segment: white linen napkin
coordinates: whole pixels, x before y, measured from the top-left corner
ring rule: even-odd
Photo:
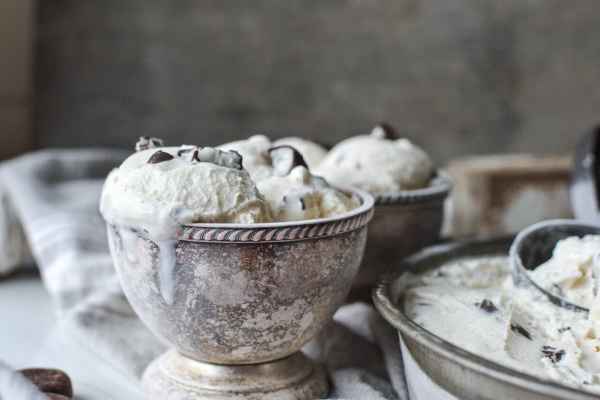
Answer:
[[[11,270],[18,262],[28,245],[40,271],[44,285],[54,300],[58,318],[64,319],[82,341],[117,368],[138,381],[147,364],[166,350],[167,346],[156,338],[137,317],[122,292],[109,254],[105,224],[98,210],[101,188],[106,175],[127,156],[128,152],[103,149],[75,149],[71,150],[45,150],[34,152],[0,164],[0,253],[12,251],[12,258],[3,263],[0,258],[0,272]],[[397,333],[378,313],[371,304],[356,303],[342,306],[324,330],[304,348],[305,353],[325,366],[332,382],[332,398],[375,400],[403,399],[408,398],[405,385]],[[0,368],[0,386],[4,371]],[[19,223],[24,233],[20,233]],[[24,236],[28,243],[23,243]]]

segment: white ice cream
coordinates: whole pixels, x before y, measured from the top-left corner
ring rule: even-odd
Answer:
[[[457,260],[420,276],[411,275],[406,278],[412,288],[406,291],[404,309],[408,316],[421,326],[451,343],[475,354],[523,372],[600,394],[600,326],[593,314],[564,309],[553,304],[540,291],[515,286],[511,273],[508,257],[486,257]],[[537,275],[554,274],[560,264],[579,278],[564,280],[571,283],[580,280],[582,285],[565,285],[565,295],[572,288],[593,292],[593,285],[588,268],[593,257],[600,252],[600,238],[596,236],[583,239],[570,238],[557,245],[552,259],[545,265],[540,266]]]
[[[594,297],[594,279],[592,271],[592,266],[595,256],[600,253],[600,236],[588,235],[583,238],[573,237],[558,242],[553,253],[553,257],[547,262],[530,272],[531,278],[540,286],[548,291],[561,297],[570,302],[585,308],[590,308]]]
[[[296,137],[288,137],[276,140],[272,144],[276,147],[285,145],[293,147],[301,153],[308,166],[311,171],[316,169],[327,153],[327,149],[324,147],[314,142],[304,139]]]
[[[291,161],[280,157],[275,158],[270,150],[274,148],[289,147],[284,145],[275,146],[266,136],[254,136],[249,139],[230,143],[219,146],[218,149],[237,151],[243,158],[243,165],[249,172],[252,179],[269,204],[272,215],[275,221],[293,221],[328,217],[338,215],[356,208],[357,204],[343,193],[333,188],[324,179],[312,175],[306,165],[294,165]]]
[[[127,249],[133,249],[139,236],[149,238],[159,248],[157,269],[159,274],[159,289],[166,303],[173,304],[175,253],[176,233],[182,224],[198,222],[243,223],[272,222],[268,205],[250,178],[248,172],[241,167],[241,157],[235,152],[222,152],[209,148],[199,149],[192,146],[151,148],[139,151],[125,160],[120,167],[112,171],[108,176],[103,187],[99,209],[107,223],[116,227],[122,239],[129,242]],[[126,256],[135,261],[138,255],[132,251]]]
[[[426,153],[407,139],[403,138],[395,140],[385,138],[384,126],[379,125],[368,135],[355,136],[339,143],[331,149],[314,172],[316,175],[323,176],[329,183],[345,184],[362,188],[372,193],[391,192],[427,187],[432,177],[433,167],[432,161]]]
[[[294,221],[335,216],[349,211],[359,206],[351,198],[331,187],[321,178],[312,176],[305,166],[295,164],[302,161],[301,156],[289,146],[273,150],[267,137],[255,137],[232,145],[241,153],[189,146],[173,147],[163,147],[158,139],[142,138],[136,147],[138,151],[125,160],[120,167],[112,171],[107,177],[101,195],[100,210],[107,223],[116,227],[122,240],[131,242],[124,248],[135,249],[134,243],[141,236],[152,240],[159,248],[158,270],[161,294],[167,303],[172,304],[173,298],[176,234],[182,224],[195,223],[238,223],[243,224],[282,221]],[[134,253],[126,255],[134,261],[138,257]],[[248,166],[248,171],[241,165]]]
[[[193,146],[181,147],[165,147],[142,150],[127,158],[119,168],[112,171],[107,178],[102,191],[100,209],[104,217],[110,224],[129,227],[141,230],[153,238],[162,239],[172,239],[174,233],[180,225],[195,222],[243,223],[271,222],[272,220],[267,204],[247,172],[236,164],[235,153],[222,153],[210,148],[198,149],[202,162],[190,159],[194,152],[190,151],[180,157],[177,153]],[[148,163],[149,159],[159,151],[172,155],[172,159],[156,163]]]

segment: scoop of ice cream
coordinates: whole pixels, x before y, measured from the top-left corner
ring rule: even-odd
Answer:
[[[328,217],[338,215],[356,208],[357,204],[349,197],[331,186],[322,178],[311,175],[304,163],[296,163],[300,154],[290,147],[283,146],[270,150],[273,168],[271,174],[257,181],[257,186],[268,202],[273,216],[276,221],[293,221]]]
[[[286,137],[274,141],[272,145],[275,147],[287,145],[296,149],[303,157],[310,170],[315,170],[326,155],[327,153],[327,149],[319,144],[308,140],[296,137]]]
[[[235,151],[243,157],[243,166],[250,174],[254,180],[259,179],[263,176],[271,174],[270,169],[271,167],[267,155],[268,149],[272,147],[272,144],[269,138],[263,135],[256,135],[246,139],[227,143],[216,147],[216,149],[224,151]]]
[[[559,241],[556,245],[552,256],[548,261],[529,272],[533,281],[549,292],[561,297],[570,302],[585,308],[590,308],[594,298],[594,278],[592,269],[593,261],[600,253],[600,236],[594,235],[587,235],[582,238],[576,237],[570,237]]]
[[[294,221],[328,217],[341,214],[357,207],[356,203],[346,195],[328,184],[325,180],[310,173],[304,158],[295,148],[285,145],[275,146],[264,136],[254,136],[246,140],[238,141],[219,146],[219,149],[235,150],[243,156],[243,165],[249,172],[252,179],[269,204],[272,215],[275,221]]]
[[[199,148],[191,146],[176,147],[148,148],[135,153],[124,161],[122,165],[110,173],[103,187],[100,209],[105,219],[111,224],[137,229],[156,239],[169,239],[181,224],[200,222],[241,223],[270,222],[271,218],[268,205],[250,178],[248,172],[241,167],[241,156],[235,152],[224,152],[210,148]]]
[[[316,175],[323,176],[329,183],[346,184],[358,187],[373,193],[384,192],[393,192],[427,187],[432,177],[433,165],[428,155],[420,148],[405,138],[395,139],[388,125],[382,124],[373,129],[370,135],[355,136],[339,143],[331,149],[315,171]]]

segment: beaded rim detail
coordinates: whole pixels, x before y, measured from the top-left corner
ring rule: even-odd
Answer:
[[[346,187],[338,187],[347,193],[358,196],[362,202],[361,206],[347,213],[332,217],[301,221],[272,223],[246,224],[222,224],[206,223],[184,224],[176,234],[178,240],[194,242],[216,242],[241,243],[274,242],[304,240],[336,235],[355,230],[364,226],[369,222],[373,215],[373,207],[375,202],[373,196],[362,190]]]
[[[424,203],[444,200],[450,192],[452,186],[449,180],[445,178],[440,178],[439,182],[426,188],[386,193],[374,193],[373,195],[375,199],[375,206],[402,205]]]

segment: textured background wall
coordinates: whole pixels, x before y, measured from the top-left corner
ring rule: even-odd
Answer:
[[[476,0],[295,0],[231,1],[171,0],[59,0],[38,2],[38,29],[34,141],[36,146],[109,146],[130,148],[140,134],[200,145],[212,145],[261,133],[274,137],[293,135],[333,142],[354,134],[367,133],[379,120],[387,120],[398,126],[403,134],[427,149],[441,164],[456,155],[502,152],[568,153],[582,132],[600,120],[600,2],[593,0],[570,2],[558,0],[508,0],[495,2]]]

